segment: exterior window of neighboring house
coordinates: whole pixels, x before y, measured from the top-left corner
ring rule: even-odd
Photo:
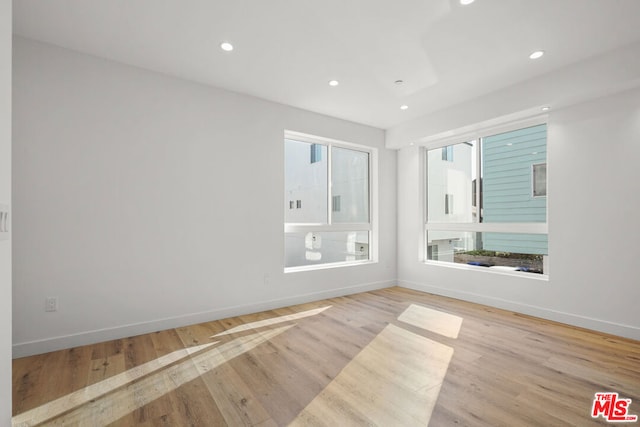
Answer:
[[[332,212],[340,212],[341,206],[340,208],[341,199],[340,195],[337,195],[332,197]]]
[[[546,167],[546,163],[532,165],[532,172],[533,194],[534,197],[544,197],[548,194],[546,192],[547,188]]]
[[[289,203],[285,207],[285,271],[306,270],[328,265],[342,265],[369,261],[374,259],[371,249],[374,239],[372,223],[372,164],[376,153],[375,149],[323,138],[286,131],[284,141],[285,163],[285,200],[299,200],[298,209],[288,209]],[[307,159],[311,152],[311,162]]]
[[[451,146],[445,146],[447,147],[442,147],[442,160],[444,161],[453,162],[453,147]]]
[[[320,144],[310,144],[310,163],[314,163],[322,161],[323,146]]]
[[[428,259],[431,260],[438,260],[438,252],[437,254],[438,246],[436,245],[428,245],[427,249]]]
[[[513,271],[548,274],[547,212],[546,145],[546,124],[542,123],[495,134],[488,132],[465,142],[437,146],[426,151],[426,213],[425,234],[426,260],[489,267],[493,271]],[[456,201],[455,212],[452,205],[454,197]]]
[[[478,194],[477,183],[476,184],[477,179],[474,179],[472,182],[472,189],[471,206],[475,208],[477,207],[477,198]]]
[[[453,214],[453,194],[445,194],[445,214]]]

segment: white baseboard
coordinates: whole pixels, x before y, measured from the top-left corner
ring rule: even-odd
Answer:
[[[545,308],[493,297],[439,287],[426,284],[403,280],[398,280],[398,286],[420,291],[476,303],[524,314],[596,331],[636,340],[640,340],[640,328],[636,327],[570,313],[562,312]]]
[[[159,319],[151,321],[117,326],[108,328],[86,331],[79,333],[38,340],[13,344],[13,358],[17,358],[106,341],[169,329],[246,314],[336,297],[386,288],[397,285],[395,280],[384,281],[362,284],[312,293],[236,306],[224,307],[207,311]]]
[[[420,283],[403,280],[396,281],[391,280],[357,285],[277,299],[236,306],[224,307],[207,311],[160,319],[144,322],[88,331],[45,339],[13,344],[13,358],[17,358],[106,341],[169,329],[246,314],[259,312],[277,308],[390,287],[395,285],[415,290],[454,298],[538,317],[588,329],[637,340],[640,340],[640,328],[570,313],[562,312],[512,301]]]

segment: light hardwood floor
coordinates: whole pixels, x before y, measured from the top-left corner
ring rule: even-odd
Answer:
[[[13,425],[223,426],[348,425],[413,426],[584,426],[609,424],[601,417],[593,420],[590,415],[595,392],[612,391],[632,400],[629,413],[640,415],[640,343],[483,306],[400,288],[393,288],[327,300],[18,359],[13,362]]]

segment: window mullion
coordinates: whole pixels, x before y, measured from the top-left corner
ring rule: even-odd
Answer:
[[[339,223],[335,224],[284,224],[284,233],[314,232],[330,232],[353,231],[371,231],[372,227],[370,223]]]
[[[480,223],[480,224],[471,222],[467,223],[435,223],[431,222],[426,224],[426,229],[432,231],[459,231],[482,232],[507,233],[541,234],[548,234],[548,227],[546,223],[539,222],[533,223]]]
[[[476,222],[481,224],[482,220],[482,142],[483,138],[478,138],[476,146],[476,209]]]
[[[332,223],[333,196],[332,187],[332,155],[333,147],[330,143],[327,147],[327,166],[328,170],[327,171],[327,224],[331,225]]]

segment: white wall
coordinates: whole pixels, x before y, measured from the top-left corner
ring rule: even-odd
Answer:
[[[396,152],[384,149],[384,131],[173,78],[16,37],[14,44],[14,323],[14,352],[19,356],[325,297],[388,286],[396,279],[396,233]],[[369,265],[284,274],[283,200],[284,172],[284,129],[378,147],[380,178],[380,263]],[[59,312],[44,313],[44,299],[48,296],[59,297]]]
[[[11,84],[12,2],[8,0],[1,0],[0,5],[0,204],[11,205]],[[0,397],[0,425],[9,425],[12,411],[11,396],[11,315],[12,311],[11,302],[11,239],[7,240],[0,240]]]
[[[480,271],[423,264],[418,256],[419,238],[422,228],[419,201],[419,148],[411,147],[402,149],[398,156],[398,271],[400,284],[412,288],[513,310],[640,340],[640,318],[638,308],[640,297],[640,276],[638,272],[640,231],[636,224],[640,207],[638,191],[640,180],[640,89],[635,89],[551,112],[548,127],[548,180],[550,277],[548,282]]]

